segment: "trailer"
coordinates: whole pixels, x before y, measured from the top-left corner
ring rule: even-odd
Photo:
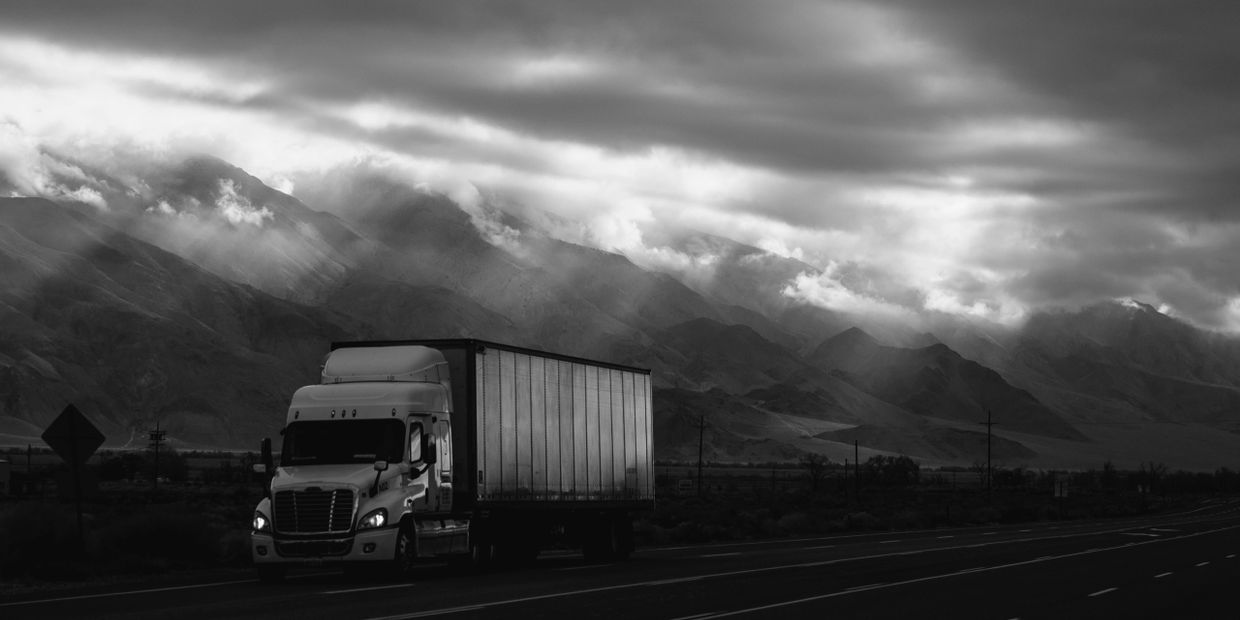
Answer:
[[[290,401],[277,465],[268,439],[263,443],[263,462],[255,468],[271,477],[253,517],[251,539],[253,561],[263,581],[280,580],[289,567],[330,564],[382,567],[405,574],[422,558],[462,555],[477,564],[529,561],[552,538],[579,546],[588,560],[624,559],[633,551],[632,519],[635,513],[654,507],[651,378],[647,370],[472,339],[335,343],[324,363],[319,384],[299,388]]]

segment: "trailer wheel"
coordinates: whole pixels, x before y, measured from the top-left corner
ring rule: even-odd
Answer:
[[[583,530],[582,551],[587,562],[605,562],[628,559],[634,547],[631,523],[625,514],[615,516],[601,516],[585,524]]]
[[[393,563],[396,574],[401,577],[407,577],[412,573],[417,557],[415,536],[411,525],[407,523],[399,528],[396,541]]]
[[[287,570],[285,566],[279,565],[261,564],[256,566],[256,570],[259,581],[265,584],[283,583]]]
[[[481,534],[476,535],[471,532],[470,539],[470,565],[476,570],[486,570],[490,568],[494,559],[495,549],[489,538]]]
[[[622,561],[628,560],[635,546],[631,519],[626,515],[617,515],[611,522],[610,532],[611,532],[613,555],[615,559]]]

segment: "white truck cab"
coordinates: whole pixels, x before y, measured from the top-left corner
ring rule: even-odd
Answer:
[[[423,347],[392,347],[376,357],[375,352],[347,348],[331,356],[323,369],[322,384],[303,387],[295,392],[288,409],[278,467],[274,467],[268,494],[256,508],[252,529],[252,557],[262,579],[280,579],[288,566],[337,562],[390,563],[399,571],[407,571],[418,556],[467,552],[466,526],[449,520],[428,518],[452,513],[452,477],[451,404],[446,363],[439,351]]]

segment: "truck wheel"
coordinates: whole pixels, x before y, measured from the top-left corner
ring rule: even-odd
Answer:
[[[615,558],[621,560],[629,559],[635,546],[634,541],[632,541],[632,522],[623,517],[615,519],[611,528],[611,537],[613,541],[615,552]]]
[[[624,515],[616,517],[601,517],[591,522],[584,527],[584,536],[582,544],[583,555],[587,562],[606,562],[618,560],[622,561],[628,559],[634,547],[631,523]]]
[[[286,567],[279,565],[271,565],[264,564],[256,566],[256,570],[259,581],[266,584],[282,583],[286,575]]]
[[[412,573],[416,560],[416,541],[412,526],[405,524],[399,528],[396,540],[393,562],[394,572],[401,577],[407,577]]]
[[[471,534],[470,539],[470,564],[476,570],[485,570],[490,568],[493,562],[495,549],[492,543],[483,535],[475,536]]]
[[[632,523],[630,519],[622,515],[612,520],[610,529],[612,541],[613,558],[623,561],[628,560],[635,546],[632,528]]]
[[[610,520],[599,518],[584,523],[582,529],[582,551],[585,560],[591,563],[612,561],[614,555],[614,550]]]

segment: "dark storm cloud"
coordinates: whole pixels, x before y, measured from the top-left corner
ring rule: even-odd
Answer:
[[[184,102],[260,115],[263,123],[420,158],[510,181],[508,189],[542,183],[548,189],[528,195],[554,201],[560,188],[591,180],[617,197],[630,223],[683,225],[656,205],[694,205],[717,215],[713,233],[737,228],[737,222],[764,223],[745,243],[767,242],[813,262],[834,280],[797,285],[836,300],[843,289],[906,307],[1035,307],[1133,295],[1204,325],[1240,330],[1240,280],[1232,273],[1239,247],[1240,143],[1240,82],[1231,76],[1240,59],[1233,31],[1240,18],[1240,5],[1094,1],[1007,3],[978,0],[875,2],[372,2],[364,4],[289,2],[9,2],[0,12],[0,35],[23,37],[82,52],[208,71],[212,85],[126,75],[128,92],[155,100]],[[659,174],[661,148],[707,172],[689,191]],[[0,70],[15,82],[56,81],[13,64]],[[617,216],[606,221],[617,234],[637,230]],[[589,205],[599,191],[577,188],[576,199]]]
[[[1178,181],[1176,190],[1184,193],[1178,205],[1147,205],[1156,210],[1179,209],[1210,217],[1240,218],[1240,182],[1232,172],[1240,162],[1240,142],[1235,137],[1240,121],[1240,80],[1234,79],[1240,56],[1236,35],[1240,5],[1228,3],[1119,2],[1115,1],[1002,3],[973,0],[944,3],[903,3],[927,32],[976,58],[983,58],[1030,92],[1050,102],[1069,116],[1098,124],[1134,138],[1142,147],[1160,153],[1177,172],[1169,179],[1123,178],[1124,169],[1095,180],[1100,184]]]
[[[11,12],[10,28],[99,46],[219,63],[241,73],[255,71],[274,76],[284,94],[327,101],[353,101],[361,96],[406,101],[447,113],[481,118],[512,130],[624,150],[671,144],[750,164],[803,171],[836,170],[867,172],[935,166],[935,136],[924,130],[927,119],[971,114],[969,109],[946,110],[915,101],[904,78],[850,63],[831,40],[849,32],[848,14],[820,10],[816,5],[696,2],[649,4],[568,2],[491,5],[468,3],[383,3],[355,6],[294,3],[195,3],[176,11],[153,10],[149,4],[87,4],[25,5]],[[511,61],[522,56],[577,56],[601,66],[596,75],[533,87],[513,87]]]

